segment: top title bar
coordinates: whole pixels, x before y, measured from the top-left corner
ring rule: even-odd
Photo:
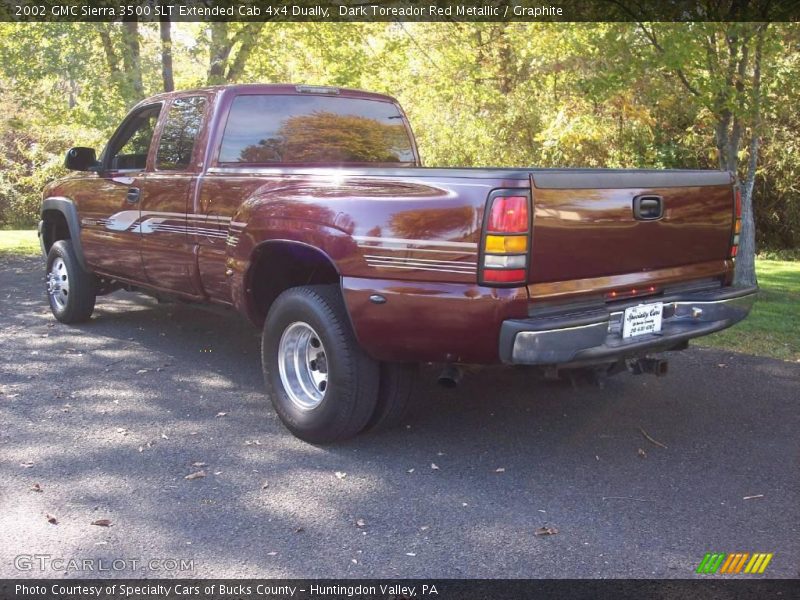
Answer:
[[[800,15],[800,3],[790,0],[663,0],[659,2],[642,2],[638,0],[396,0],[149,0],[0,0],[0,21],[39,22],[181,21],[186,22],[221,21],[324,22],[381,22],[404,21],[435,22],[580,22],[612,21],[650,22],[731,21],[796,21]]]

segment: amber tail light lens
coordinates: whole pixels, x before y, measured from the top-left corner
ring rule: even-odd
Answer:
[[[527,280],[531,225],[531,215],[530,198],[527,191],[521,192],[517,190],[494,191],[489,197],[480,255],[479,281],[488,285],[507,286],[525,284]]]

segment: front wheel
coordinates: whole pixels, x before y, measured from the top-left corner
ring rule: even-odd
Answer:
[[[364,429],[374,413],[378,397],[379,365],[359,348],[353,333],[337,285],[319,285],[292,288],[282,293],[274,302],[269,311],[262,334],[262,364],[267,390],[273,405],[282,422],[296,437],[312,443],[330,443],[354,436]]]
[[[65,324],[77,323],[89,320],[94,310],[96,298],[96,280],[95,276],[81,267],[70,240],[60,240],[53,244],[47,256],[47,264],[46,287],[51,310],[56,319]]]

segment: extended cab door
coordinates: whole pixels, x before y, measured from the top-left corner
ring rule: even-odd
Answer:
[[[140,235],[138,231],[139,207],[141,192],[155,129],[162,106],[160,102],[141,107],[129,115],[113,135],[101,159],[102,166],[97,178],[88,180],[86,189],[80,200],[83,247],[95,270],[99,272],[137,282],[146,282],[140,254]]]
[[[193,236],[204,227],[204,217],[193,213],[194,196],[202,166],[204,144],[200,140],[205,130],[204,126],[209,99],[206,95],[197,94],[174,98],[165,109],[165,113],[156,144],[153,168],[146,176],[140,208],[141,255],[147,277],[152,286],[191,295],[202,295],[202,290],[197,276]]]

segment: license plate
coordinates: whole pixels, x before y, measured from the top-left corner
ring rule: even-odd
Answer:
[[[663,303],[657,303],[643,304],[628,308],[624,311],[623,318],[622,338],[628,338],[648,334],[661,332],[662,326]]]

